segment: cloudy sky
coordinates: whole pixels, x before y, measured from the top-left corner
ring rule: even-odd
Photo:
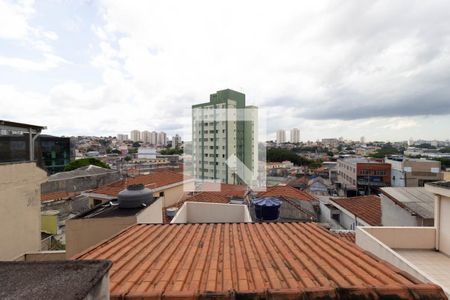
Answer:
[[[273,138],[277,129],[300,128],[302,140],[341,136],[356,139],[364,135],[367,140],[450,139],[450,1],[375,0],[321,1],[83,1],[46,0],[21,2],[0,0],[0,119],[47,125],[49,134],[64,135],[112,135],[128,132],[132,129],[164,130],[170,135],[177,133],[187,136],[190,128],[189,110],[192,104],[208,101],[209,94],[221,89],[229,88],[245,92],[248,103],[259,106],[267,120],[268,138]]]

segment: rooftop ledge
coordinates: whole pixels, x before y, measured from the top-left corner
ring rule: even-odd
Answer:
[[[436,235],[436,229],[433,227],[357,227],[356,232],[356,244],[363,249],[388,262],[422,281],[434,283],[442,287],[447,296],[450,297],[450,257],[435,249]]]

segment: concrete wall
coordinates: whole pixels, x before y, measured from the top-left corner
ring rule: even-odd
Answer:
[[[401,256],[380,240],[373,235],[372,236],[373,231],[367,232],[375,227],[358,227],[356,230],[356,244],[363,249],[368,251],[376,256],[381,259],[386,261],[390,263],[396,267],[408,273],[418,279],[425,282],[430,282],[430,279],[424,274],[417,270],[417,268],[413,265],[412,265]],[[425,227],[421,229],[425,229],[428,230],[433,228],[425,228]]]
[[[17,261],[46,261],[65,260],[66,258],[66,254],[65,250],[59,250],[57,251],[48,251],[30,252],[15,258],[14,260]]]
[[[382,226],[422,226],[422,219],[419,217],[411,215],[411,213],[406,210],[398,205],[386,196],[384,194],[380,194],[382,214]]]
[[[71,258],[76,254],[81,252],[94,245],[116,234],[122,230],[132,225],[137,223],[136,216],[132,216],[128,217],[98,218],[90,218],[70,219],[66,221],[66,250],[67,258]]]
[[[175,205],[183,199],[184,195],[184,193],[183,184],[181,184],[176,186],[169,188],[163,190],[164,194],[164,201],[163,206],[166,207],[170,207]],[[154,193],[158,195],[159,192]]]
[[[340,224],[333,219],[331,217],[331,212],[328,206],[326,206],[324,202],[320,201],[320,222],[322,223],[326,223],[330,224],[331,228],[334,229],[344,229]]]
[[[162,223],[163,221],[163,213],[162,208],[163,210],[164,197],[162,197],[158,199],[148,207],[140,212],[137,216],[137,223],[145,224]]]
[[[246,205],[228,204],[193,202],[185,202],[181,208],[178,211],[171,223],[211,223],[234,222],[251,222],[252,220]]]
[[[41,221],[40,202],[40,184],[46,180],[47,176],[46,172],[36,166],[36,162],[24,162],[20,163],[12,163],[0,164],[0,260],[11,260],[20,255],[27,252],[40,250],[41,245],[40,236]]]
[[[86,300],[109,300],[110,298],[109,285],[109,273],[108,271],[102,278],[89,292],[87,296],[83,299]]]
[[[433,227],[363,227],[364,232],[369,234],[390,248],[397,249],[425,249],[429,250],[435,248],[436,229]]]
[[[445,254],[450,255],[450,197],[442,196],[440,200],[440,212],[439,223],[440,221],[439,230],[439,250]]]
[[[120,180],[121,178],[118,170],[117,172],[88,176],[82,176],[68,179],[58,180],[49,181],[42,184],[42,193],[47,193],[60,191],[73,192],[79,192],[94,189],[99,187],[103,185],[109,184]]]

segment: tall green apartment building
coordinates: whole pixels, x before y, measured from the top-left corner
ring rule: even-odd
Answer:
[[[227,88],[210,95],[210,102],[192,105],[192,138],[193,170],[195,178],[199,179],[214,180],[230,184],[241,184],[245,182],[249,183],[253,171],[257,166],[257,137],[258,119],[257,106],[246,106],[245,94]],[[237,157],[237,164],[227,159]]]

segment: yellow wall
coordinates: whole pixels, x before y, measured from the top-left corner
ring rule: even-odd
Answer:
[[[124,217],[81,219],[70,219],[66,221],[66,226],[65,230],[66,238],[66,254],[68,259],[81,252],[116,234],[122,230],[132,225],[137,223],[136,216],[132,216],[128,217]]]
[[[44,232],[48,234],[53,234],[51,235],[57,234],[58,226],[58,217],[55,213],[54,215],[42,214],[41,219],[41,231]]]
[[[444,176],[443,180],[448,181],[450,181],[450,171],[445,171],[443,172]]]
[[[14,163],[0,164],[0,260],[11,260],[18,256],[28,252],[36,251],[40,250],[41,243],[40,238],[41,222],[40,199],[40,186],[47,178],[46,172],[36,166],[36,162],[26,162],[22,163]]]

